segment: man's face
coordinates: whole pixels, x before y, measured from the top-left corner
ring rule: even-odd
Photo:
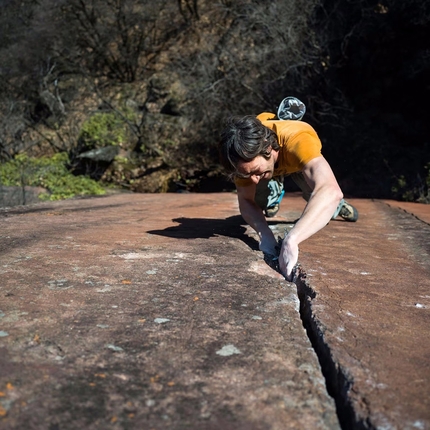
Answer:
[[[277,152],[272,149],[270,155],[269,160],[260,155],[248,162],[240,161],[237,166],[238,176],[242,178],[250,178],[253,183],[257,184],[261,180],[268,180],[273,177],[274,167],[276,159]]]

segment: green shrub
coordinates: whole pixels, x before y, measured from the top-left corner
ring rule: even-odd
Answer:
[[[425,179],[425,183],[423,184],[421,192],[419,197],[417,201],[422,203],[429,204],[430,204],[430,163],[429,161],[424,167],[427,172],[427,174]]]
[[[7,186],[40,186],[45,188],[50,192],[39,195],[42,200],[58,200],[70,198],[75,196],[92,195],[101,195],[105,194],[105,190],[96,181],[84,176],[75,176],[67,169],[68,157],[67,153],[59,153],[51,157],[30,158],[25,154],[17,155],[14,159],[4,164],[0,165],[0,183]]]
[[[133,112],[125,111],[122,116],[114,112],[109,112],[105,113],[101,112],[93,114],[83,125],[79,137],[80,141],[89,149],[115,145],[120,145],[128,140],[129,130],[129,126],[125,119],[132,121],[133,119]]]
[[[393,197],[403,201],[417,202],[421,203],[430,204],[430,163],[426,163],[428,164],[423,167],[427,172],[427,176],[423,179],[419,174],[414,181],[406,179],[404,175],[399,175],[401,176],[395,178],[395,183],[392,188]]]

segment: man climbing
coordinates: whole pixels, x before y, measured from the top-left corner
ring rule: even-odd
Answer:
[[[288,97],[279,105],[278,116],[265,112],[257,116],[247,116],[230,119],[221,135],[220,150],[222,164],[234,180],[236,186],[240,212],[244,219],[258,234],[260,241],[260,250],[275,257],[279,255],[279,268],[287,279],[291,281],[293,269],[298,260],[299,244],[323,228],[330,220],[340,216],[347,221],[355,222],[358,218],[358,211],[343,199],[343,195],[331,168],[321,153],[321,143],[315,131],[309,124],[300,121],[305,111],[305,106],[296,98]],[[289,175],[301,189],[307,204],[301,216],[285,238],[279,251],[277,242],[265,219],[276,215],[283,195],[283,177]]]

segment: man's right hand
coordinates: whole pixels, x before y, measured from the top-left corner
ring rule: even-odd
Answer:
[[[278,244],[275,238],[272,233],[272,235],[268,235],[264,237],[262,237],[259,245],[259,249],[264,253],[270,255],[274,257],[277,257],[279,253]]]

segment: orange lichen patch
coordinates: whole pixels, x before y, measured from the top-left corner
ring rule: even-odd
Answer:
[[[0,417],[5,417],[7,415],[7,411],[1,406],[0,407]]]
[[[5,397],[6,395],[6,393],[2,392],[0,392],[0,397]]]
[[[106,378],[106,374],[102,373],[95,373],[94,376],[100,378]]]
[[[175,385],[175,382],[174,381],[170,381],[166,384],[170,387],[171,387]]]
[[[41,340],[40,341],[40,336],[38,334],[34,334],[36,335],[33,337],[33,342],[37,343],[39,344]]]
[[[115,416],[113,416],[110,420],[111,423],[114,423],[118,421],[118,418]]]
[[[92,382],[88,384],[90,385],[88,386],[95,387],[96,385],[96,383]]]
[[[146,321],[146,319],[145,318],[141,318],[137,321],[141,323],[147,322]]]
[[[199,297],[195,296],[197,297],[194,297],[193,301],[198,301],[199,299]]]
[[[125,279],[126,280],[122,280],[121,283],[127,285],[131,284],[132,282],[131,280]]]
[[[6,385],[6,389],[8,390],[12,390],[14,389],[14,385],[13,387],[12,383],[8,382]]]

